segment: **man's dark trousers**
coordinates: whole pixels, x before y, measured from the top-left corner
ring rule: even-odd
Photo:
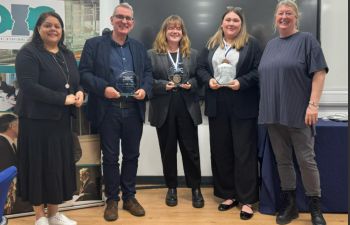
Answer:
[[[142,120],[140,117],[139,111],[137,103],[128,104],[127,108],[120,108],[120,105],[112,103],[110,107],[107,111],[99,129],[103,158],[102,156],[103,164],[103,172],[105,187],[105,193],[107,200],[112,199],[118,201],[120,200],[119,193],[120,187],[122,192],[122,199],[125,200],[134,196],[136,192],[135,188],[138,163],[140,141],[142,136],[143,124]],[[120,143],[121,141],[122,161],[121,172],[119,169],[119,163]]]

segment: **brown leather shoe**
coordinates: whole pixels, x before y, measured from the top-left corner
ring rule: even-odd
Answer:
[[[132,215],[140,217],[145,215],[145,211],[143,207],[140,205],[136,199],[137,198],[130,198],[123,202],[123,209],[129,211]]]
[[[104,212],[104,219],[107,221],[114,221],[118,219],[118,201],[116,201],[112,199],[111,199],[107,201],[107,205]]]

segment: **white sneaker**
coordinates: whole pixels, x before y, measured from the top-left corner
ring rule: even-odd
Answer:
[[[48,218],[49,224],[50,225],[77,225],[77,222],[73,220],[70,219],[63,214],[58,212],[57,211],[56,215]]]
[[[35,225],[49,225],[49,222],[47,218],[43,216],[44,217],[41,217],[37,220],[35,221]]]

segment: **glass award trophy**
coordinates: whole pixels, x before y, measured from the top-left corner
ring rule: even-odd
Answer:
[[[218,84],[225,86],[225,85],[229,85],[232,80],[233,82],[233,80],[235,76],[235,70],[234,68],[227,59],[224,59],[222,63],[219,65],[218,66],[217,70],[217,74],[215,77],[216,81],[217,79]]]
[[[132,71],[124,71],[117,77],[116,84],[116,88],[120,93],[120,95],[126,97],[133,96],[135,92],[137,89],[137,78],[136,74]]]
[[[181,66],[176,69],[173,67],[170,68],[168,72],[168,77],[169,81],[172,81],[175,85],[177,87],[184,83],[184,75],[183,68],[181,68]]]

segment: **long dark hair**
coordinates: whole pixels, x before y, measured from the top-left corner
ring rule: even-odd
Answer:
[[[45,12],[40,15],[36,23],[33,33],[31,41],[35,46],[41,49],[44,49],[44,44],[39,33],[39,28],[46,19],[47,17],[51,16],[56,18],[59,22],[62,28],[62,34],[61,38],[58,43],[58,47],[63,50],[66,51],[67,49],[65,45],[64,44],[64,26],[62,18],[56,12],[52,11],[48,12]]]

